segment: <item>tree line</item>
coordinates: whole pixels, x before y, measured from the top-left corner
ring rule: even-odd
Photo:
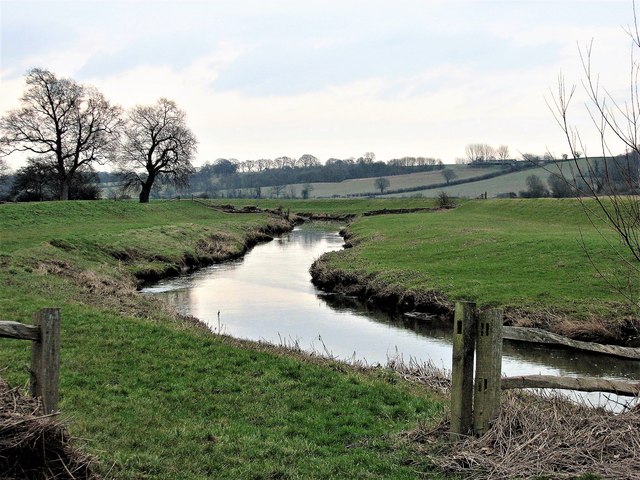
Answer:
[[[267,195],[279,196],[287,185],[302,184],[301,196],[310,195],[310,183],[325,182],[337,182],[357,178],[370,178],[397,175],[423,171],[438,170],[444,168],[442,161],[427,157],[405,157],[387,162],[377,161],[374,152],[367,152],[362,157],[344,159],[330,158],[323,165],[314,155],[306,154],[296,160],[290,157],[279,157],[273,160],[263,159],[259,161],[249,160],[242,162],[232,159],[221,158],[211,163],[207,162],[191,176],[191,190],[212,197],[220,195],[223,189],[227,196],[232,195],[262,197],[264,187],[270,187]],[[260,166],[255,165],[260,162]]]
[[[554,162],[552,168],[547,169],[549,173],[545,183],[538,175],[531,175],[526,178],[527,189],[519,192],[519,196],[525,198],[534,198],[551,197],[558,198],[621,195],[640,195],[640,187],[637,181],[640,176],[640,154],[633,151],[626,154],[608,157],[592,158],[583,162]]]

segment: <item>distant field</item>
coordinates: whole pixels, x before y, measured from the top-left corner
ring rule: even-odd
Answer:
[[[553,163],[544,167],[535,168],[507,174],[488,179],[446,187],[416,191],[399,194],[382,195],[383,198],[406,197],[418,195],[422,195],[426,197],[435,197],[442,191],[452,196],[467,198],[477,198],[486,193],[489,198],[512,192],[516,194],[527,189],[526,178],[531,175],[537,175],[546,184],[547,179],[551,174],[551,172],[557,172],[558,168]],[[571,161],[565,163],[563,168],[568,170]],[[580,165],[585,165],[583,161]]]
[[[373,184],[378,177],[353,179],[332,183],[328,182],[316,183],[311,183],[313,188],[310,194],[310,198],[346,197],[347,195],[362,194],[375,194],[380,192]],[[390,181],[390,185],[386,190],[393,190],[433,185],[445,182],[440,170],[428,172],[422,172],[384,177]],[[446,167],[455,171],[458,180],[468,179],[499,171],[499,167],[493,167],[480,168],[463,165],[446,165]],[[300,198],[304,184],[293,184],[287,186],[280,196],[285,197],[291,197]],[[262,195],[269,195],[269,187],[262,187]]]
[[[361,178],[359,179],[352,179],[337,183],[313,183],[312,197],[320,197],[343,196],[350,194],[379,193],[374,184],[376,178]],[[445,181],[440,170],[431,172],[421,172],[410,174],[383,177],[390,181],[390,185],[387,190],[410,188],[425,186],[441,183]],[[447,165],[447,167],[455,171],[458,179],[467,179],[494,172],[499,171],[499,167],[478,168],[461,165]],[[299,196],[303,185],[301,184],[292,185],[296,190],[296,195]]]

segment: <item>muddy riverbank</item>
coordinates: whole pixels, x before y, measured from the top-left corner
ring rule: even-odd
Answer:
[[[194,252],[185,252],[178,260],[164,262],[160,268],[147,268],[141,267],[133,272],[139,287],[167,278],[173,277],[215,264],[234,260],[242,257],[257,244],[273,240],[274,237],[292,230],[298,222],[294,219],[290,220],[274,214],[272,220],[265,226],[247,232],[240,245],[223,235],[215,234],[199,241]],[[132,257],[131,253],[124,251],[115,251],[110,254],[118,260],[129,262],[141,260]]]

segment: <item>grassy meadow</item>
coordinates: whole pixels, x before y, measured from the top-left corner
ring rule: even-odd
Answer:
[[[359,218],[348,227],[354,248],[326,255],[323,262],[326,268],[355,274],[369,283],[381,282],[387,288],[420,292],[437,291],[450,301],[457,299],[473,300],[485,305],[499,305],[510,309],[534,312],[551,312],[583,322],[607,318],[620,320],[627,311],[623,297],[613,285],[626,289],[628,280],[632,288],[637,288],[637,279],[626,270],[616,252],[621,251],[616,236],[605,228],[600,235],[589,221],[580,202],[574,199],[531,199],[495,200],[469,201],[452,210]]]
[[[99,458],[102,473],[117,479],[286,478],[413,478],[431,470],[427,460],[417,455],[398,433],[442,417],[443,400],[383,370],[365,371],[275,348],[217,336],[179,316],[156,300],[136,293],[136,276],[172,272],[198,261],[217,261],[243,252],[247,244],[264,237],[264,231],[283,227],[281,219],[261,214],[228,215],[196,203],[184,201],[141,204],[129,202],[61,202],[0,205],[0,318],[29,323],[32,312],[51,305],[62,309],[61,411],[72,435],[83,439],[85,450]],[[28,383],[29,342],[0,339],[0,376],[16,386]]]

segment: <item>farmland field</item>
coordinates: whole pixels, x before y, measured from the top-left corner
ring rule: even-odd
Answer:
[[[375,178],[359,178],[336,183],[312,183],[313,189],[310,196],[315,197],[323,197],[344,196],[356,194],[376,193],[380,193],[374,185]],[[435,171],[391,176],[384,177],[391,182],[387,189],[391,190],[420,187],[442,183],[445,181],[440,170]],[[456,173],[458,179],[470,179],[479,176],[499,171],[499,167],[478,168],[459,165],[446,165]],[[293,185],[298,197],[303,186],[301,183]]]

